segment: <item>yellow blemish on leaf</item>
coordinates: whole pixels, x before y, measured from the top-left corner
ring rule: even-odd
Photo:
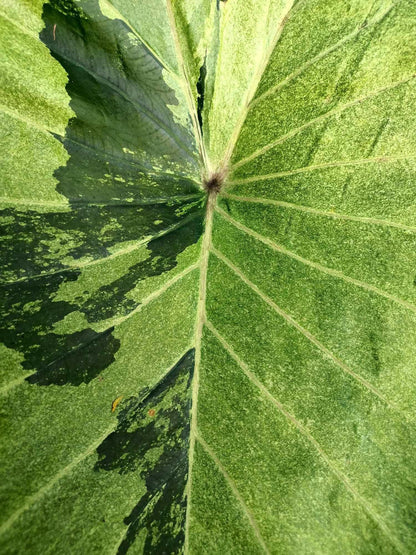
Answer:
[[[112,412],[114,412],[121,401],[123,397],[124,396],[118,396],[112,403],[111,413]]]

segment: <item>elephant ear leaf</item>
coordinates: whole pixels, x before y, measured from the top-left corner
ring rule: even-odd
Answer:
[[[412,0],[279,0],[261,1],[157,0],[0,0],[2,191],[0,201],[2,236],[0,383],[2,422],[2,508],[0,543],[3,553],[363,553],[414,553],[416,549],[415,475],[416,337],[416,57],[416,6]]]

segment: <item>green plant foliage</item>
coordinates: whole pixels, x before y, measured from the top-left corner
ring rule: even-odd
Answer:
[[[293,554],[412,554],[416,552],[416,2],[405,0],[0,0],[1,243],[2,247],[0,381],[2,442],[0,551],[4,554],[247,553]]]

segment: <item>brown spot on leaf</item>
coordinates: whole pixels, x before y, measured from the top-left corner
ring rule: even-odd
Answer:
[[[112,412],[114,412],[121,401],[123,397],[124,396],[118,396],[112,403],[111,413]]]

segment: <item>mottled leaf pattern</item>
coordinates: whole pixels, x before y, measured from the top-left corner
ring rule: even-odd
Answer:
[[[0,129],[2,144],[0,213],[2,266],[0,370],[2,490],[1,552],[6,554],[35,553],[135,553],[412,554],[416,548],[415,434],[416,378],[416,6],[412,0],[177,0],[0,0]]]

